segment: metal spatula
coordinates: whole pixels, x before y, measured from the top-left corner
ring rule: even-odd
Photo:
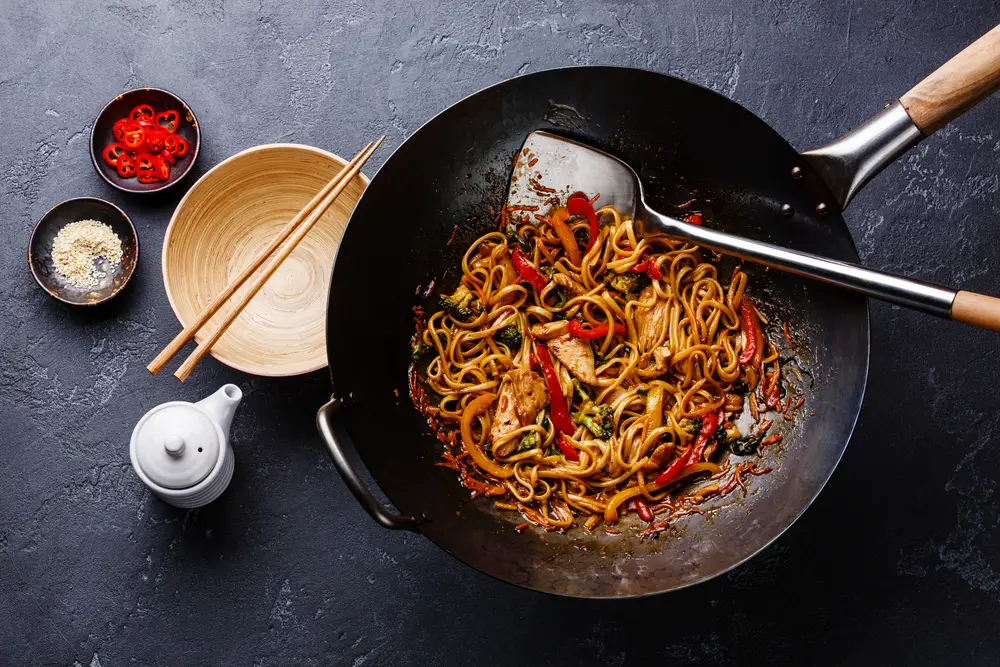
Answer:
[[[611,205],[624,215],[635,219],[635,228],[640,235],[661,233],[730,255],[847,289],[909,308],[1000,332],[1000,299],[965,291],[960,291],[851,264],[748,239],[700,226],[693,225],[657,212],[645,204],[642,184],[636,172],[625,162],[593,147],[543,131],[529,134],[516,160],[508,192],[508,208],[527,206],[545,210],[555,188],[564,197],[574,191],[600,194],[599,206]],[[542,183],[537,178],[543,172]]]

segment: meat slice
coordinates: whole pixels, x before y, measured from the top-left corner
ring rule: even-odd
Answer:
[[[569,333],[548,341],[547,345],[549,349],[573,375],[587,384],[596,385],[597,380],[593,350],[589,341],[573,337]]]
[[[650,352],[645,353],[640,357],[639,368],[645,371],[654,371],[659,374],[666,372],[669,366],[669,361],[671,356],[671,352],[668,346],[665,345],[655,348]]]
[[[586,293],[585,288],[579,283],[566,274],[560,273],[556,273],[552,278],[552,282],[565,289],[569,296],[573,297],[582,295]]]
[[[489,437],[494,446],[505,436],[513,431],[534,421],[538,413],[549,402],[545,383],[539,375],[528,369],[513,369],[502,378],[496,411],[494,415]],[[518,443],[513,440],[493,449],[496,456],[507,456]]]
[[[639,349],[640,353],[650,352],[656,347],[661,346],[666,339],[669,323],[669,309],[668,302],[665,298],[657,297],[653,306],[636,308],[635,315]],[[639,301],[646,303],[652,300],[655,295],[654,286],[648,285],[640,294]]]
[[[542,340],[549,340],[566,335],[568,331],[568,321],[564,320],[558,320],[542,324],[537,324],[531,327],[531,335],[535,338]]]

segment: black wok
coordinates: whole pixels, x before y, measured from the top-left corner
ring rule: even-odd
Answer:
[[[775,426],[785,443],[767,455],[774,472],[754,479],[745,498],[739,491],[718,503],[718,510],[683,518],[659,539],[637,539],[631,515],[621,522],[622,536],[575,529],[565,534],[512,530],[523,519],[511,512],[498,512],[488,500],[470,500],[452,470],[437,466],[443,448],[409,401],[407,374],[415,290],[435,280],[438,287],[456,284],[460,257],[471,241],[496,225],[494,214],[504,201],[512,157],[528,133],[541,127],[583,140],[620,157],[637,168],[652,206],[669,215],[694,196],[713,225],[740,234],[856,263],[858,254],[839,210],[838,196],[806,159],[760,119],[728,99],[691,83],[648,71],[609,67],[578,67],[540,72],[498,83],[455,104],[425,124],[396,150],[373,178],[349,222],[337,256],[329,296],[327,342],[334,397],[317,419],[339,471],[364,508],[385,527],[417,530],[463,562],[504,581],[540,591],[580,597],[620,597],[658,593],[690,585],[720,574],[753,556],[785,531],[808,507],[829,478],[847,446],[861,406],[869,362],[869,318],[866,298],[750,265],[750,287],[768,318],[789,324],[801,362],[805,403],[798,419]],[[369,472],[402,515],[390,514],[372,497],[345,457],[341,444],[351,442]],[[641,104],[634,104],[613,91],[643,91]]]

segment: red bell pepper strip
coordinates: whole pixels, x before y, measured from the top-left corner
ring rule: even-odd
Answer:
[[[560,450],[567,459],[574,462],[579,461],[579,455],[578,450],[573,447],[565,440],[564,436],[560,435],[557,439],[557,444]]]
[[[596,326],[592,328],[586,328],[577,320],[570,320],[568,324],[568,333],[574,337],[588,340],[602,338],[606,336],[609,330],[609,325],[605,324]],[[615,323],[614,328],[615,335],[624,335],[626,330],[624,325]]]
[[[567,202],[567,210],[570,215],[579,216],[584,216],[588,219],[589,229],[589,238],[584,251],[584,256],[588,253],[596,242],[598,235],[598,223],[596,214],[591,203],[584,193],[580,192],[576,192],[570,196]]]
[[[663,274],[653,261],[643,260],[632,267],[628,272],[631,273],[641,274],[645,273],[650,279],[657,280],[663,280]]]
[[[754,357],[757,351],[758,325],[754,308],[751,300],[747,297],[743,296],[740,309],[743,334],[743,350],[739,358],[739,362],[744,365],[748,364]]]
[[[683,469],[693,461],[693,457],[694,447],[692,447],[685,455],[673,461],[655,480],[655,483],[660,489],[667,485],[677,477]]]
[[[698,226],[701,226],[703,222],[701,214],[694,213],[689,215],[684,218],[684,222]]]
[[[702,420],[701,427],[695,441],[692,451],[692,463],[699,463],[707,445],[714,437],[721,422],[719,410],[705,415]]]
[[[654,516],[645,499],[641,497],[634,498],[635,509],[640,519],[648,523],[653,522]]]
[[[661,488],[667,485],[679,475],[688,466],[699,462],[707,445],[714,437],[721,422],[719,411],[707,414],[703,417],[701,427],[693,445],[684,456],[675,460],[655,480],[655,484]]]
[[[573,433],[576,429],[569,415],[558,378],[546,345],[542,343],[535,346],[535,355],[546,381],[550,399],[551,419],[556,430],[560,433]]]
[[[521,278],[528,282],[539,292],[543,290],[549,282],[535,267],[521,251],[519,247],[515,247],[512,252],[512,259],[514,267]]]

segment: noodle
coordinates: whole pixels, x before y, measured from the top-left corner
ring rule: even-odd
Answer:
[[[776,348],[761,334],[761,317],[745,294],[748,276],[737,268],[723,285],[716,265],[703,260],[700,248],[665,236],[638,237],[631,221],[609,206],[595,212],[599,228],[588,215],[568,215],[566,207],[556,206],[546,215],[504,209],[503,229],[483,235],[462,255],[462,278],[456,294],[442,297],[442,309],[427,316],[418,311],[410,395],[447,447],[444,465],[458,469],[462,483],[476,495],[488,494],[501,510],[518,510],[526,520],[551,531],[571,528],[579,516],[588,531],[641,503],[642,514],[666,513],[668,518],[695,512],[692,505],[744,485],[744,476],[759,472],[752,462],[731,466],[723,452],[754,454],[761,438],[741,435],[734,423],[737,412],[758,411],[756,391],[773,403],[781,373]],[[715,482],[672,502],[669,495],[707,472]],[[654,531],[668,522],[657,521],[645,530]],[[561,392],[565,411],[555,404]]]

